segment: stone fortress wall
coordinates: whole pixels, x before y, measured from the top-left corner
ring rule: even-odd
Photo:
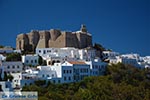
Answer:
[[[88,33],[85,25],[81,25],[81,27],[80,31],[75,32],[71,32],[61,31],[56,29],[52,29],[48,31],[44,30],[45,31],[36,31],[34,30],[29,33],[25,34],[19,34],[16,39],[16,49],[19,50],[32,51],[36,49],[34,48],[49,48],[53,47],[56,48],[69,47],[73,47],[81,49],[84,48],[92,46],[92,37],[90,33]]]

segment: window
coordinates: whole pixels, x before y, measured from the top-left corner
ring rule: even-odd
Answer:
[[[70,70],[70,73],[72,73],[72,70]]]
[[[76,80],[76,76],[74,76],[74,80]]]
[[[49,77],[49,75],[46,76]]]
[[[87,70],[87,74],[89,72],[88,68]]]
[[[65,73],[65,70],[62,72]]]
[[[41,53],[41,50],[39,50],[39,53]]]
[[[19,65],[16,67],[19,68]]]
[[[47,50],[47,52],[51,52],[51,50]]]
[[[26,63],[28,63],[28,60],[26,60]]]
[[[47,52],[44,50],[43,53],[44,54]]]
[[[44,74],[41,76],[44,77]]]
[[[97,69],[98,67],[96,64],[95,68]]]
[[[37,63],[37,60],[35,60],[35,63]]]
[[[53,80],[53,83],[55,83],[55,80]]]
[[[71,80],[71,77],[69,77],[68,80]]]
[[[54,74],[52,74],[52,77],[54,77]]]
[[[58,83],[60,83],[60,80],[58,80]]]
[[[64,77],[64,81],[66,81],[66,77]]]
[[[95,65],[93,65],[93,70],[95,67]]]
[[[33,63],[33,60],[31,60],[31,63]]]
[[[12,66],[13,70],[15,67],[16,66]]]
[[[8,88],[8,85],[6,83],[5,87]]]
[[[8,70],[10,67],[11,66],[7,66]]]

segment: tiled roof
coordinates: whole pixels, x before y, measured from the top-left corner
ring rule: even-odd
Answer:
[[[77,61],[68,61],[69,63],[74,64],[82,64],[80,65],[87,64],[85,62]]]

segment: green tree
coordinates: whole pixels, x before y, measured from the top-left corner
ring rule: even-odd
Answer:
[[[4,48],[4,46],[2,45],[0,45],[0,48]]]
[[[6,58],[6,61],[21,61],[21,54],[19,53],[10,53],[12,54],[8,54]]]
[[[96,43],[95,42],[94,47],[95,49],[101,51],[107,50],[100,44]]]
[[[44,65],[42,66],[46,65],[47,65],[47,64],[46,60],[43,60],[43,59],[40,55],[38,61],[39,65]]]
[[[4,81],[7,81],[8,80],[7,76],[7,73],[5,71],[4,74]]]
[[[38,61],[39,65],[42,65],[43,61],[42,57],[40,55]]]
[[[114,64],[107,67],[106,74],[103,76],[95,76],[83,78],[85,79],[81,81],[82,82],[63,84],[54,84],[49,82],[47,85],[44,85],[44,83],[40,81],[33,85],[29,86],[23,87],[23,90],[30,91],[38,91],[38,95],[40,99],[47,100],[47,99],[50,100],[150,100],[150,76],[149,78],[150,73],[150,69],[142,69],[142,70],[130,65],[125,65],[121,63],[117,63],[119,64]]]
[[[4,81],[8,81],[8,78],[11,82],[12,81],[14,77],[10,74],[6,75],[8,74],[5,72],[4,73]]]
[[[7,79],[9,79],[12,83],[12,81],[14,77],[10,74],[8,76],[7,74]]]
[[[44,80],[37,80],[36,82],[35,80],[35,85],[39,86],[43,86],[46,85],[46,81]]]

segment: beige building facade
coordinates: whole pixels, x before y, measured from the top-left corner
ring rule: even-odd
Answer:
[[[30,33],[24,34],[19,34],[16,39],[16,49],[19,50],[32,51],[36,49],[34,48],[49,48],[54,47],[56,48],[71,47],[79,48],[80,49],[92,46],[92,35],[89,33],[88,33],[85,25],[81,25],[81,27],[80,31],[72,32],[61,31],[56,29],[52,29],[48,31],[31,31]]]

